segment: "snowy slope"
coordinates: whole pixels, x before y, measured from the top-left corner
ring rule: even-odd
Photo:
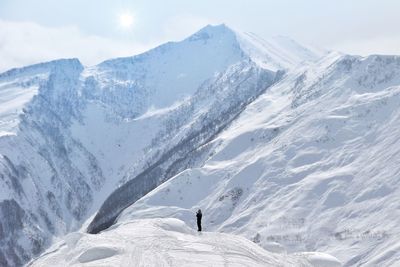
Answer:
[[[346,266],[397,266],[400,262],[399,192],[400,166],[398,161],[400,150],[399,136],[400,106],[400,56],[371,56],[365,58],[339,55],[334,52],[312,67],[307,66],[293,70],[246,108],[235,122],[212,142],[214,148],[202,167],[185,170],[153,191],[124,211],[117,221],[122,222],[137,218],[170,217],[178,218],[188,223],[193,220],[195,209],[203,209],[206,230],[239,234],[253,240],[266,248],[271,241],[280,243],[290,251],[320,251],[335,255]]]
[[[68,64],[68,60],[58,60],[50,62],[39,64],[19,69],[14,69],[1,74],[0,75],[0,136],[5,135],[13,135],[16,133],[20,120],[19,115],[23,114],[23,109],[32,99],[38,92],[39,87],[46,82],[51,71],[60,66],[64,66]]]
[[[182,170],[200,164],[211,148],[207,144],[235,119],[245,107],[283,76],[277,68],[266,69],[257,64],[256,55],[268,55],[268,51],[260,52],[261,46],[251,49],[249,42],[245,48],[238,34],[224,25],[206,27],[181,42],[168,43],[137,56],[109,60],[92,67],[85,67],[76,59],[59,60],[8,71],[0,75],[0,265],[14,265],[19,266],[48,247],[53,239],[80,228],[83,222],[97,211],[104,201],[117,187],[128,196],[133,188],[121,186],[140,176],[143,185],[134,187],[134,196],[124,202],[116,203],[115,214],[106,214],[113,220],[123,208]],[[267,61],[273,66],[289,66],[278,57],[272,57]],[[304,54],[303,50],[298,56],[299,62]],[[292,55],[301,50],[287,52]]]
[[[322,57],[327,55],[328,51],[303,45],[301,45],[288,37],[282,36],[276,36],[267,40],[260,37],[253,33],[249,32],[242,33],[238,32],[237,37],[241,47],[251,58],[255,62],[260,66],[266,69],[273,70],[286,70],[295,68],[303,64],[308,64],[316,61]]]
[[[272,253],[264,250],[252,242],[241,237],[227,234],[203,232],[199,234],[177,219],[149,219],[147,220],[137,220],[121,223],[97,235],[93,235],[82,233],[73,233],[66,236],[64,240],[56,244],[40,257],[27,266],[172,266],[247,266],[251,267],[262,266],[313,266],[336,267],[341,266],[337,259],[321,253],[300,253],[291,255]]]

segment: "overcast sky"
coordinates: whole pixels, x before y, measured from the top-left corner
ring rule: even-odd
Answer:
[[[179,40],[196,31],[207,24],[215,24],[224,23],[238,30],[253,32],[264,38],[276,35],[288,36],[300,42],[352,54],[400,54],[400,1],[396,0],[223,0],[140,0],[133,1],[111,0],[0,0],[0,71],[29,64],[60,58],[78,57],[85,65],[93,65],[109,58],[120,56],[130,56],[147,50],[166,41]],[[128,16],[128,23],[120,22],[123,16]]]

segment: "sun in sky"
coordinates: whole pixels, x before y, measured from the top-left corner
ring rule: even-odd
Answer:
[[[126,12],[119,14],[118,20],[119,22],[119,26],[122,28],[128,29],[132,27],[134,23],[134,19],[133,15],[129,12]]]

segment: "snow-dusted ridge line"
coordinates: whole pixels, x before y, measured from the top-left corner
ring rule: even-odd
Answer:
[[[141,54],[130,57],[122,57],[104,61],[98,65],[102,67],[126,62],[141,61],[153,53],[164,53],[177,44],[184,42],[207,42],[208,39],[215,38],[225,38],[228,36],[235,41],[244,55],[259,65],[259,66],[272,71],[285,70],[291,69],[305,63],[311,63],[327,55],[328,51],[303,45],[298,43],[286,36],[277,36],[267,39],[262,38],[251,32],[243,32],[231,28],[225,24],[208,25],[201,29],[197,32],[182,41],[176,42],[168,42]]]
[[[63,68],[64,66],[71,65],[75,66],[79,68],[83,69],[83,66],[79,60],[80,59],[74,58],[68,58],[64,59],[59,59],[41,63],[34,64],[27,66],[18,68],[14,68],[0,73],[0,80],[6,80],[6,79],[11,77],[15,79],[22,75],[29,75],[31,71],[32,72],[34,73],[44,71],[48,71],[55,68]]]

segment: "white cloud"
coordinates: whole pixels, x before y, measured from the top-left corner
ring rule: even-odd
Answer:
[[[93,65],[110,58],[124,56],[131,56],[145,51],[155,45],[153,44],[144,44],[113,40],[97,36],[85,34],[75,27],[68,27],[52,28],[46,27],[30,22],[13,22],[0,20],[0,72],[4,71],[8,69],[60,58],[78,58],[86,65]]]

